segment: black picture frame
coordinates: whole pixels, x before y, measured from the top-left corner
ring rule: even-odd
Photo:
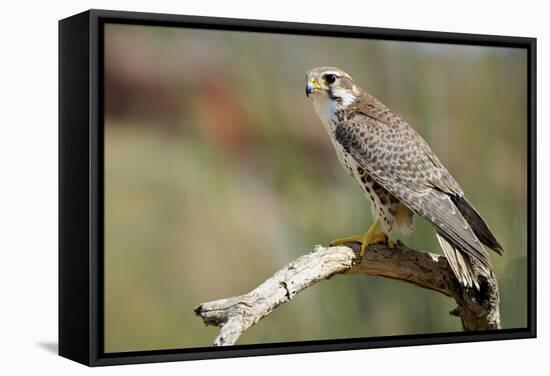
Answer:
[[[90,10],[59,21],[59,355],[90,366],[248,356],[404,346],[526,338],[536,338],[536,38],[404,30],[221,18],[100,10]],[[103,269],[103,213],[103,25],[111,23],[185,27],[209,29],[376,39],[523,48],[528,54],[528,324],[526,329],[504,329],[495,331],[415,335],[250,345],[238,345],[221,348],[200,348],[114,353],[104,353],[103,348]]]

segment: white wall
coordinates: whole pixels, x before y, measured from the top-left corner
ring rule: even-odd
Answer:
[[[341,0],[329,1],[277,1],[253,3],[245,0],[153,1],[73,1],[65,5],[52,2],[5,2],[2,10],[0,90],[3,96],[0,109],[0,165],[2,173],[0,250],[1,254],[0,285],[2,301],[0,311],[0,374],[9,375],[43,371],[48,374],[80,375],[93,372],[107,374],[212,374],[224,372],[247,375],[281,372],[292,374],[299,372],[329,374],[356,372],[363,375],[398,374],[450,375],[527,373],[548,364],[548,303],[549,273],[542,268],[549,263],[548,252],[540,245],[538,254],[539,274],[539,340],[529,340],[296,355],[118,367],[92,370],[53,355],[51,348],[57,340],[57,20],[89,8],[100,8],[261,19],[491,34],[539,37],[538,56],[539,232],[543,235],[550,222],[542,214],[550,211],[548,200],[543,194],[548,182],[549,149],[542,146],[550,141],[548,128],[543,126],[548,120],[548,79],[550,26],[544,1],[499,2],[462,0],[450,2]]]

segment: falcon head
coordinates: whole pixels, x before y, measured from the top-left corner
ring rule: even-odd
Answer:
[[[346,72],[334,67],[317,67],[306,72],[306,95],[311,98],[315,106],[318,111],[322,109],[326,111],[334,112],[345,109],[354,102],[360,95],[362,91],[358,86],[354,84],[353,79]],[[323,107],[330,107],[325,109]]]

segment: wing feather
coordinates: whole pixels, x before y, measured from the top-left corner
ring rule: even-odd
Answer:
[[[390,124],[368,116],[363,113],[357,112],[338,124],[335,133],[336,139],[348,153],[352,155],[355,161],[371,175],[374,180],[402,202],[410,209],[430,223],[451,247],[456,248],[480,262],[483,271],[490,270],[491,265],[489,257],[467,222],[453,202],[450,195],[464,196],[462,190],[431,150],[425,141],[406,123],[398,119]],[[455,258],[454,266],[459,266],[464,260]],[[460,269],[468,269],[465,264]]]

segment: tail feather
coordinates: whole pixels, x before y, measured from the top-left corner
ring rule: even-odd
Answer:
[[[472,264],[468,255],[464,254],[449,242],[440,234],[436,234],[436,235],[451,268],[457,278],[462,285],[469,288],[474,287],[479,290],[479,282],[474,270]],[[488,273],[486,270],[482,271]]]
[[[469,203],[464,197],[455,195],[450,197],[462,215],[470,225],[476,237],[485,245],[500,255],[503,253],[503,248],[497,240],[480,215]]]

